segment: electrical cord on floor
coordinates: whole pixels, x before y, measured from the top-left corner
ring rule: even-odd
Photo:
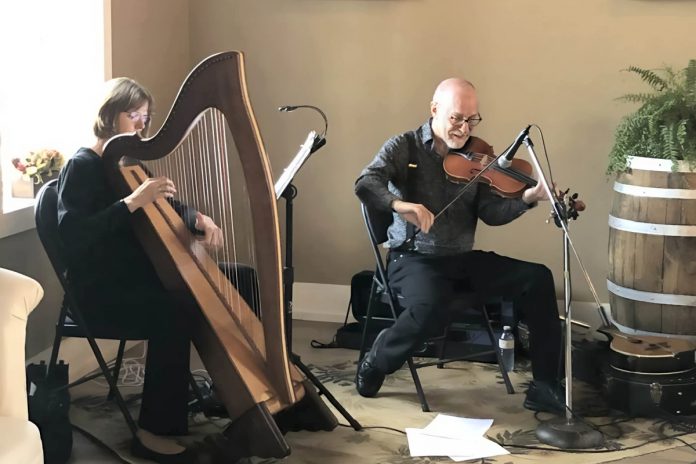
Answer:
[[[512,447],[524,449],[565,452],[577,454],[592,454],[605,453],[617,451],[624,451],[634,449],[653,443],[665,440],[674,439],[678,440],[690,447],[696,451],[695,447],[680,439],[680,437],[694,433],[694,430],[689,430],[670,436],[660,437],[652,440],[648,440],[639,444],[627,447],[615,449],[593,450],[585,450],[563,449],[548,447],[528,445],[519,445],[512,443],[502,443],[491,437],[488,438],[500,445],[506,447]],[[616,426],[621,423],[627,422],[635,418],[629,417],[622,418],[603,424],[593,424],[579,416],[575,415],[572,410],[569,409],[573,416],[610,439],[616,439],[623,435],[612,436],[601,430],[602,427]],[[674,422],[667,421],[671,426],[676,428]],[[540,421],[538,417],[538,413],[535,413],[535,418]]]
[[[673,438],[683,443],[687,446],[691,448],[692,450],[696,451],[696,447],[692,444],[689,443],[682,439],[678,437]]]
[[[673,435],[661,437],[632,446],[615,449],[587,450],[575,449],[563,449],[551,447],[528,445],[520,445],[513,443],[504,443],[488,435],[485,437],[503,447],[507,447],[534,450],[549,451],[576,454],[597,454],[631,450],[636,449],[649,444],[661,441],[674,439],[683,443],[696,451],[696,447],[682,439],[680,437],[693,433],[693,431],[687,431]],[[623,418],[603,424],[592,424],[586,421],[585,422],[605,436],[613,438],[600,430],[601,427],[615,426],[618,424],[632,420],[634,418]],[[363,430],[380,429],[396,432],[403,435],[406,435],[405,431],[386,426],[363,426]],[[339,426],[352,429],[352,426],[338,422]],[[539,420],[537,416],[535,412],[535,418]]]
[[[382,429],[399,433],[399,434],[406,435],[405,431],[390,427],[386,426],[362,426],[362,430],[381,429]],[[338,426],[353,429],[353,426],[346,424],[340,423],[339,421]]]
[[[685,443],[692,448],[694,447],[679,438],[680,437],[691,434],[689,432],[684,432],[670,436],[660,437],[652,440],[648,440],[642,443],[635,445],[621,448],[613,449],[587,450],[573,449],[562,449],[550,447],[527,445],[522,445],[511,443],[503,443],[489,436],[487,438],[503,447],[508,447],[533,450],[538,450],[578,454],[599,454],[636,449],[649,444],[665,440],[675,439]]]
[[[117,380],[117,387],[139,387],[144,385],[145,367],[144,363],[147,353],[147,344],[143,342],[143,351],[141,355],[128,358],[122,359],[122,363]],[[98,377],[89,381],[105,388],[109,388],[108,382]],[[115,365],[115,360],[113,360],[106,365],[111,371]]]

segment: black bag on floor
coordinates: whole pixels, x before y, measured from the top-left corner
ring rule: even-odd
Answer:
[[[68,389],[68,365],[61,361],[54,367],[49,378],[46,365],[43,361],[39,364],[31,364],[26,367],[29,420],[37,426],[40,432],[43,448],[45,464],[64,464],[70,459],[72,448],[72,429],[69,418],[70,396]]]
[[[361,344],[365,319],[370,302],[371,292],[374,275],[374,271],[364,270],[353,275],[351,279],[351,293],[343,326],[338,329],[334,338],[333,346],[343,348],[359,350]],[[393,322],[390,307],[386,304],[376,299],[373,302],[372,315],[366,344],[368,348],[381,329],[391,326]],[[347,323],[349,313],[357,322]]]

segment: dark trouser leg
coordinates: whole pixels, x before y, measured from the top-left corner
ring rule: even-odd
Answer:
[[[174,315],[178,308],[172,308],[171,314],[167,320],[162,321],[162,326],[169,326],[152,332],[148,342],[148,350],[142,400],[139,421],[141,427],[153,433],[163,435],[182,435],[188,432],[188,399],[190,368],[190,340],[185,322],[187,318]]]
[[[190,347],[190,326],[188,315],[180,309],[156,280],[126,287],[104,286],[86,292],[82,300],[88,325],[97,338],[102,331],[115,332],[126,338],[148,340],[148,350],[139,424],[143,428],[155,434],[186,434],[188,427],[188,398]]]
[[[552,273],[545,266],[500,256],[491,252],[472,251],[461,255],[440,257],[395,252],[390,253],[388,270],[390,283],[403,297],[401,303],[405,308],[395,323],[381,338],[378,346],[373,347],[374,365],[384,373],[391,373],[398,369],[412,353],[428,337],[437,334],[447,320],[446,307],[454,294],[462,292],[474,292],[478,298],[484,300],[488,297],[508,297],[513,299],[516,316],[526,321],[530,330],[530,353],[533,375],[536,380],[552,381],[558,378],[561,349],[561,331]]]
[[[374,366],[381,371],[388,374],[398,370],[417,347],[421,345],[427,338],[436,334],[442,329],[446,316],[445,308],[453,292],[452,278],[447,277],[447,271],[451,264],[446,258],[434,257],[422,255],[392,252],[389,258],[388,268],[390,285],[404,298],[399,300],[404,308],[393,325],[379,338],[379,346],[374,346],[371,351],[375,358]]]
[[[536,380],[551,381],[558,379],[561,353],[561,325],[559,319],[552,272],[545,266],[501,256],[491,252],[474,251],[464,255],[463,262],[464,266],[471,271],[470,277],[473,289],[480,296],[503,296],[512,298],[517,318],[525,319],[530,331],[530,353],[533,375]]]

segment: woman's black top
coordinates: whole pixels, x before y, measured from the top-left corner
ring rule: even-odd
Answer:
[[[133,231],[129,217],[130,213],[126,205],[111,189],[107,181],[102,158],[89,148],[80,148],[61,171],[58,182],[58,229],[65,256],[69,279],[74,285],[83,288],[105,285],[112,288],[123,288],[135,283],[143,284],[157,278],[154,268]],[[195,212],[175,202],[175,207],[192,230],[195,219]]]

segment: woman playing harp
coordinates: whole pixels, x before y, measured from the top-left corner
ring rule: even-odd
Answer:
[[[136,191],[155,173],[165,173],[177,187],[176,198],[209,214],[222,230],[222,246],[205,249],[185,221],[192,216],[177,210],[177,204],[159,199],[133,213],[134,229],[164,286],[191,318],[192,338],[232,422],[225,432],[240,455],[285,457],[290,451],[280,431],[298,428],[330,430],[336,426],[336,419],[294,365],[290,363],[285,331],[278,215],[270,167],[247,94],[242,53],[228,52],[212,56],[197,66],[184,82],[168,116],[159,132],[151,139],[142,139],[136,135],[123,135],[110,140],[105,148],[103,158],[108,180],[114,190],[124,197]],[[241,294],[242,287],[252,289],[246,294]]]
[[[127,336],[145,337],[149,340],[144,384],[138,431],[132,447],[134,455],[172,462],[178,455],[180,462],[185,462],[184,448],[163,436],[186,434],[188,429],[188,400],[190,341],[190,317],[186,312],[178,310],[170,294],[163,286],[154,268],[134,234],[129,219],[131,213],[161,198],[172,198],[176,191],[174,183],[166,177],[149,178],[133,192],[123,197],[115,195],[108,186],[102,156],[105,142],[114,135],[134,132],[142,136],[147,134],[153,100],[149,92],[132,79],[120,78],[107,82],[105,96],[94,124],[95,143],[89,148],[80,148],[63,169],[58,180],[59,197],[58,208],[60,237],[65,251],[70,281],[83,308],[88,326],[92,328],[105,327]],[[172,203],[205,246],[216,247],[222,244],[221,230],[210,218],[179,203]]]

